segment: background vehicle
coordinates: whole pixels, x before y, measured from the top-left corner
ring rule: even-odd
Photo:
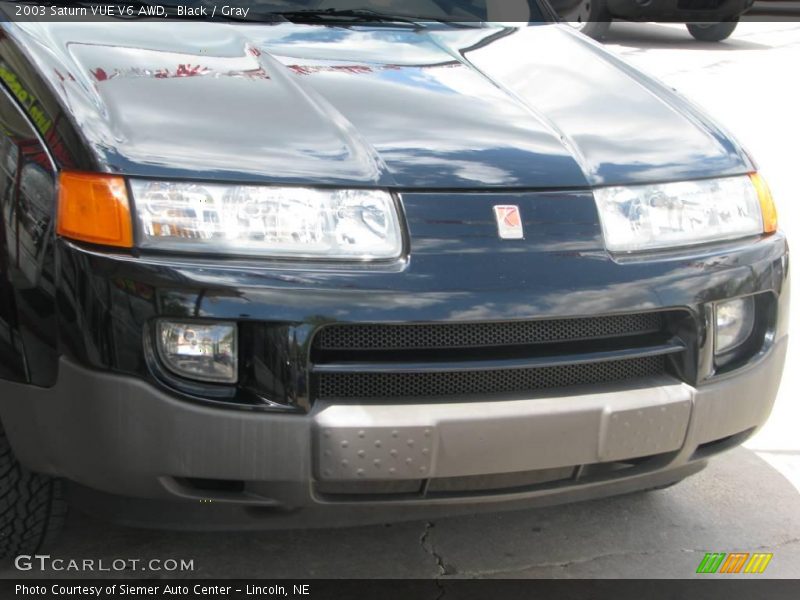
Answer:
[[[599,40],[607,33],[612,20],[687,22],[688,31],[698,40],[714,42],[723,40],[729,37],[735,29],[740,16],[753,5],[753,0],[600,0],[550,0],[550,3],[559,15],[583,33]]]

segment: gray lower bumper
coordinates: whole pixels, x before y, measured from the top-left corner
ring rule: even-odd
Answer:
[[[639,387],[586,393],[576,396],[560,396],[479,403],[444,403],[417,405],[359,406],[338,405],[325,407],[315,417],[317,451],[315,457],[316,477],[324,481],[404,479],[465,476],[538,470],[635,458],[678,450],[684,443],[691,412],[693,389],[670,378],[644,381]]]
[[[449,402],[408,405],[318,405],[307,417],[211,408],[179,401],[139,380],[90,371],[62,361],[58,385],[50,389],[0,382],[0,417],[19,459],[30,469],[61,476],[95,490],[121,496],[163,500],[198,499],[198,495],[174,483],[186,478],[246,481],[246,493],[214,495],[215,502],[233,507],[271,506],[321,508],[330,515],[348,508],[348,522],[383,518],[376,506],[400,508],[408,518],[458,507],[556,503],[654,487],[690,474],[703,466],[697,447],[759,427],[767,419],[777,392],[788,340],[783,338],[757,363],[723,379],[697,388],[665,378],[626,388],[608,388],[481,403]],[[653,455],[664,458],[655,468],[607,479],[476,494],[451,494],[440,497],[332,498],[315,492],[315,482],[331,483],[464,477],[545,470],[618,461]],[[373,516],[361,520],[352,509],[358,505]]]

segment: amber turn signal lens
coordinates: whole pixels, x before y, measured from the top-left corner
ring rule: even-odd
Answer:
[[[122,177],[102,174],[82,173],[65,171],[60,174],[57,226],[57,234],[67,238],[102,245],[129,248],[133,247],[133,239],[131,213],[125,181]]]
[[[763,221],[764,233],[770,234],[776,232],[778,228],[778,223],[777,210],[770,190],[764,178],[759,173],[751,173],[750,177],[757,191],[761,208]]]

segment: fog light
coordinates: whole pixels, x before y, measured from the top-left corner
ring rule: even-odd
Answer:
[[[732,350],[746,342],[753,331],[755,316],[755,310],[753,296],[715,304],[715,311],[716,326],[715,331],[715,351],[717,355],[724,354]]]
[[[237,379],[237,326],[233,323],[184,322],[161,320],[157,324],[157,343],[159,355],[165,366],[176,375],[200,381],[222,383],[235,383]]]

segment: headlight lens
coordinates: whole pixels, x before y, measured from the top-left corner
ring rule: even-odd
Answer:
[[[373,190],[332,190],[304,188],[181,183],[132,180],[131,185],[136,210],[139,245],[146,248],[221,254],[356,260],[390,259],[400,257],[402,250],[402,236],[395,202],[388,192]]]
[[[595,198],[601,219],[607,250],[614,252],[631,252],[691,245],[758,235],[766,231],[761,209],[767,206],[760,187],[756,185],[756,176],[739,176],[719,179],[623,187],[608,187],[595,190]],[[768,204],[772,207],[772,200],[768,198]]]

